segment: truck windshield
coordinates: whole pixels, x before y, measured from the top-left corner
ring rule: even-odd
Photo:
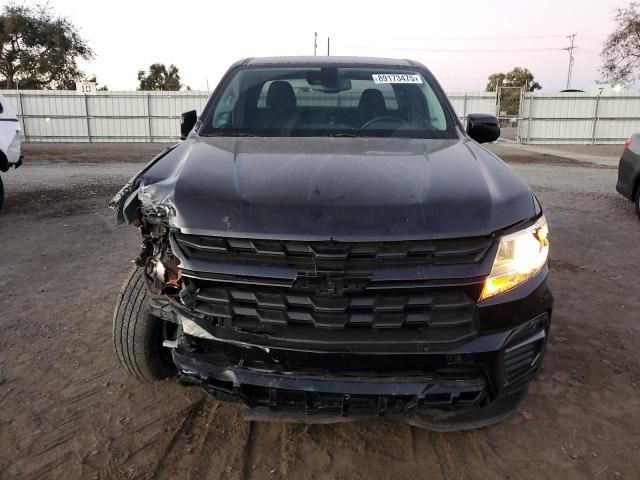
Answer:
[[[431,84],[419,71],[383,68],[337,67],[262,67],[240,69],[234,73],[203,120],[199,135],[220,136],[310,137],[325,136],[341,136],[431,138],[457,138],[454,122]]]

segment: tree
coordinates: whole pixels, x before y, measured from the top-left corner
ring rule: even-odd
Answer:
[[[0,75],[6,89],[16,88],[16,82],[23,89],[45,89],[50,88],[71,89],[75,88],[75,82],[83,77],[83,73],[78,69],[77,60],[81,58],[87,60],[93,57],[93,53],[85,39],[81,37],[78,30],[68,19],[55,16],[47,5],[31,7],[11,3],[3,7],[0,17]]]
[[[496,85],[503,87],[523,87],[530,92],[541,89],[541,85],[535,81],[534,76],[528,69],[520,67],[516,67],[508,73],[495,73],[489,76],[486,91],[496,91]]]
[[[101,83],[97,82],[97,78],[96,75],[93,75],[93,76],[89,78],[85,78],[85,80],[84,81],[96,83],[96,91],[108,91],[108,88],[106,84],[99,84]]]
[[[180,77],[178,69],[175,65],[171,64],[168,68],[163,64],[159,63],[155,63],[150,65],[148,73],[142,69],[138,73],[139,86],[137,90],[155,90],[178,91],[184,86],[180,81]]]
[[[486,91],[496,91],[500,86],[500,110],[504,112],[508,115],[517,115],[519,111],[520,91],[516,88],[504,88],[507,87],[514,87],[523,88],[529,92],[541,89],[541,85],[534,79],[534,75],[526,68],[516,67],[508,73],[495,73],[489,76]]]
[[[616,10],[615,19],[617,27],[613,33],[608,36],[601,54],[603,64],[600,69],[603,79],[611,83],[630,84],[640,79],[640,2],[631,2],[627,8],[620,8]]]

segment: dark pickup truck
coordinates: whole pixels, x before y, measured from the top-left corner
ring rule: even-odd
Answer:
[[[637,133],[632,135],[625,141],[624,150],[619,163],[618,170],[618,177],[616,186],[616,190],[627,199],[635,203],[635,211],[640,220],[640,134]]]
[[[508,416],[527,392],[527,386],[542,364],[550,323],[552,296],[547,285],[548,228],[540,204],[525,183],[511,168],[478,144],[496,140],[500,134],[496,117],[482,114],[468,115],[466,132],[437,81],[423,65],[408,60],[338,57],[290,57],[244,59],[230,67],[198,118],[194,110],[182,115],[182,141],[158,155],[119,192],[111,202],[120,220],[141,229],[143,248],[120,294],[114,316],[114,345],[122,366],[138,378],[155,379],[176,375],[182,383],[201,386],[220,399],[244,402],[248,418],[311,422],[342,421],[383,415],[435,430],[458,430],[491,424]]]

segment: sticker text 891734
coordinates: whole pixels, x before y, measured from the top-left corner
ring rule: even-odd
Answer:
[[[381,84],[386,83],[397,84],[419,84],[423,83],[420,75],[414,74],[373,74],[372,76],[375,84]]]

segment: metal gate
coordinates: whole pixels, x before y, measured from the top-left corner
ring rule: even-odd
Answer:
[[[524,88],[520,87],[510,87],[498,86],[496,94],[496,114],[499,120],[501,128],[501,137],[507,140],[517,141],[518,137],[518,129],[520,122],[523,99]]]

